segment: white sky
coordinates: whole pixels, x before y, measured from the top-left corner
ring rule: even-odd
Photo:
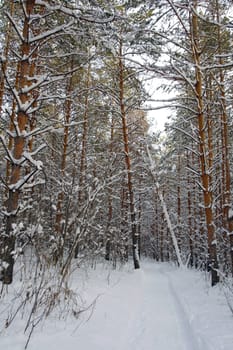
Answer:
[[[150,130],[151,132],[161,130],[163,132],[165,123],[168,121],[168,116],[170,116],[172,112],[170,108],[160,108],[162,109],[152,110],[147,112],[148,116],[149,123],[151,124]],[[161,100],[165,100],[171,98],[175,94],[166,92],[161,89],[158,90],[161,84],[165,84],[163,83],[167,81],[156,79],[154,79],[152,80],[146,84],[146,88],[148,91],[151,96],[152,94],[152,99]],[[153,101],[155,102],[149,102],[148,105],[152,107],[157,107],[169,104],[165,102],[159,102]]]
[[[171,109],[170,111],[167,107],[166,109],[162,109],[156,110],[148,111],[148,120],[151,126],[150,125],[150,130],[151,132],[160,130],[161,132],[162,130],[163,132],[165,123],[168,121],[168,117],[171,113]]]

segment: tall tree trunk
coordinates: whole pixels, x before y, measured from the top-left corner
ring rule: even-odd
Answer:
[[[177,261],[180,267],[184,267],[181,256],[177,240],[170,217],[165,200],[164,199],[164,193],[161,189],[155,171],[155,166],[148,145],[147,148],[147,154],[149,159],[150,165],[150,169],[152,177],[154,181],[155,186],[154,191],[158,196],[161,204],[164,217],[167,223],[167,227],[170,233],[172,241],[175,251],[177,259]],[[164,234],[163,236],[162,235],[164,241]]]
[[[136,269],[140,268],[139,259],[139,238],[137,230],[136,219],[135,207],[134,198],[134,192],[132,178],[132,170],[130,154],[129,145],[129,141],[128,134],[129,136],[125,103],[124,78],[124,72],[123,53],[122,40],[120,40],[119,45],[119,96],[120,112],[122,124],[122,129],[124,146],[125,162],[127,174],[127,184],[129,195],[129,203],[131,224],[132,246],[133,257],[134,267]]]
[[[180,151],[178,148],[177,161],[177,224],[176,224],[178,229],[176,231],[177,242],[180,247],[181,245],[182,241],[182,237],[181,218],[181,177],[181,158]]]
[[[189,255],[190,253],[189,262],[190,266],[193,267],[194,265],[194,233],[195,231],[193,226],[192,217],[192,193],[191,195],[192,189],[192,181],[190,176],[190,172],[188,171],[187,175],[188,195],[188,220],[188,225],[189,245]],[[186,161],[187,169],[189,168],[190,164],[190,153],[188,150],[186,153]]]
[[[5,48],[4,53],[6,61],[2,63],[2,70],[4,74],[3,73],[1,77],[0,96],[0,115],[2,111],[2,109],[3,99],[5,87],[5,82],[4,75],[6,74],[7,70],[8,62],[8,58],[10,46],[10,42],[12,33],[12,25],[10,21],[9,21],[7,29],[7,36]],[[14,130],[15,111],[16,107],[16,101],[17,100],[13,99],[12,111],[9,129],[12,133]],[[6,178],[5,180],[8,184],[10,175],[11,165],[9,160],[7,160],[6,171]],[[13,138],[9,135],[8,149],[12,151],[13,142]],[[14,3],[14,1],[12,0],[11,3],[10,11],[10,15],[13,16],[15,8]],[[15,82],[15,87],[17,90],[18,86],[18,82],[19,78],[17,73],[16,75]],[[18,74],[19,70],[19,62],[16,71]]]
[[[86,87],[86,93],[85,97],[84,106],[83,127],[81,146],[81,150],[80,169],[79,188],[78,195],[78,201],[81,205],[84,199],[84,195],[83,186],[85,182],[86,174],[86,158],[87,148],[88,128],[88,121],[89,103],[89,99],[90,91],[89,93],[91,74],[91,65],[89,61],[86,76],[86,84],[85,89]]]
[[[113,214],[112,192],[112,188],[109,188],[108,191],[108,218],[106,230],[106,239],[105,254],[105,258],[106,260],[110,260],[111,248],[111,234],[109,231],[109,229],[111,225]],[[113,152],[114,136],[114,120],[112,115],[111,122],[110,141],[109,152],[110,150],[110,158]],[[111,179],[112,175],[112,169],[110,166],[109,176]]]
[[[7,25],[5,45],[3,52],[4,52],[4,59],[2,62],[2,70],[3,74],[1,74],[0,79],[0,115],[1,115],[3,103],[3,98],[5,91],[5,81],[4,76],[6,73],[9,61],[9,55],[10,43],[12,32],[12,25],[10,21],[8,19],[8,25]],[[10,15],[13,16],[14,8],[14,1],[12,0],[10,2]]]
[[[67,156],[69,141],[69,126],[71,115],[71,109],[72,103],[71,94],[73,87],[73,75],[72,73],[67,83],[66,92],[68,97],[65,102],[64,130],[63,139],[63,147],[60,172],[61,170],[61,177],[65,182],[65,177],[67,161]],[[58,237],[57,238],[57,243],[58,245],[56,253],[54,257],[55,262],[58,262],[59,258],[62,257],[63,253],[64,238],[62,234],[63,229],[62,225],[64,200],[64,192],[63,186],[58,194],[56,210],[55,227],[56,232]],[[73,68],[73,59],[71,62],[71,72]]]
[[[211,270],[211,282],[214,286],[219,280],[217,269],[218,269],[218,265],[216,247],[216,238],[215,233],[214,218],[212,206],[212,202],[211,179],[210,169],[208,165],[208,159],[210,156],[210,149],[208,149],[208,143],[206,139],[206,128],[204,112],[203,89],[202,90],[203,81],[201,69],[201,50],[199,46],[199,36],[198,19],[196,14],[197,6],[197,1],[194,1],[194,9],[196,10],[191,13],[191,39],[193,56],[195,67],[196,82],[195,86],[195,90],[197,102],[197,118],[198,122],[199,144],[200,164],[201,176],[201,180],[203,191],[205,210],[205,216],[207,229],[208,241],[208,264]]]
[[[5,234],[0,237],[1,258],[4,264],[2,270],[1,280],[2,280],[4,284],[8,284],[12,283],[13,277],[14,258],[13,253],[15,246],[15,226],[19,203],[20,185],[19,187],[18,182],[21,178],[21,169],[20,160],[22,157],[26,147],[25,133],[29,122],[29,116],[26,110],[22,107],[29,101],[30,95],[29,93],[23,91],[23,89],[29,85],[28,79],[30,71],[30,43],[28,39],[30,34],[30,17],[33,11],[35,3],[35,0],[27,0],[25,3],[25,15],[22,34],[23,40],[21,46],[21,52],[22,58],[18,66],[19,72],[18,71],[19,79],[19,87],[18,94],[20,100],[16,119],[17,125],[15,128],[15,135],[13,139],[13,157],[14,161],[11,172],[8,190],[8,198],[6,202],[6,208],[7,214],[5,218],[6,224]]]
[[[222,144],[222,162],[223,184],[223,226],[228,230],[229,236],[230,253],[231,265],[231,271],[233,275],[233,218],[230,217],[229,212],[231,208],[231,181],[229,161],[229,153],[228,130],[228,120],[226,100],[225,91],[225,82],[224,71],[220,67],[219,76],[219,85],[221,100],[221,122]],[[223,42],[221,30],[222,30],[220,26],[217,27],[218,35],[218,43],[219,65],[224,67],[224,59],[222,56],[223,52],[222,47]],[[216,6],[217,22],[220,23],[220,15],[219,2],[220,1],[216,0]]]
[[[81,143],[81,150],[80,167],[79,166],[80,173],[79,180],[78,201],[79,205],[81,208],[84,202],[85,198],[85,196],[84,186],[86,179],[87,156],[86,158],[87,151],[88,129],[88,123],[89,103],[90,91],[89,91],[91,79],[91,64],[89,60],[87,71],[86,74],[86,80],[85,85],[86,91],[84,103],[83,127]],[[75,258],[79,257],[78,256],[79,248],[79,244],[77,244],[75,251]],[[90,57],[90,53],[88,53],[89,55]]]

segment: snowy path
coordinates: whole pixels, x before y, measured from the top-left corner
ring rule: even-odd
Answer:
[[[141,274],[141,280],[142,298],[138,301],[141,309],[139,314],[135,315],[137,321],[136,326],[132,335],[133,342],[121,350],[132,349],[139,350],[144,349],[144,345],[146,342],[146,349],[149,350],[159,349],[182,350],[200,350],[192,329],[189,324],[188,318],[184,310],[180,301],[172,288],[171,282],[165,273],[161,270],[157,268],[156,273],[145,267]]]
[[[144,263],[141,269],[127,274],[119,277],[119,281],[113,284],[98,301],[95,312],[86,327],[80,327],[77,335],[84,345],[83,350],[90,350],[94,348],[98,350],[232,350],[233,346],[233,318],[226,305],[219,305],[219,310],[215,304],[219,301],[215,297],[213,301],[203,288],[206,283],[202,280],[195,280],[196,275],[194,271],[179,271],[175,268],[171,268],[167,265]],[[184,296],[184,300],[174,284],[178,282],[181,288],[189,287]],[[219,326],[222,321],[219,312],[225,313],[228,317],[228,323]],[[186,307],[190,300],[193,310]],[[220,323],[214,324],[213,315]],[[194,303],[194,297],[198,298],[198,303]],[[202,309],[205,314],[202,318]],[[213,314],[208,315],[211,309]],[[222,343],[223,337],[227,339]],[[207,306],[205,310],[203,303]],[[173,282],[173,273],[175,277]]]
[[[73,283],[88,304],[98,296],[94,310],[82,314],[80,319],[68,318],[64,322],[52,317],[34,331],[28,350],[115,350],[233,350],[233,318],[219,289],[211,289],[201,274],[194,271],[180,270],[167,264],[157,264],[153,262],[144,262],[141,269],[136,271],[130,269],[117,270],[110,272],[100,266],[88,272],[88,279],[85,271],[77,270],[74,276]],[[23,325],[21,319],[15,327],[2,333],[0,337],[0,349],[9,350],[23,350],[27,336],[22,333]]]
[[[198,327],[196,333],[191,321],[193,317],[192,313],[185,310],[185,303],[178,294],[172,280],[172,273],[167,266],[146,263],[142,265],[142,269],[119,277],[119,280],[107,289],[97,302],[96,309],[92,317],[86,326],[79,328],[77,335],[81,343],[85,344],[85,350],[93,349],[94,346],[96,350],[228,350],[225,345],[222,347],[218,344],[213,348],[208,340],[208,333],[200,332]],[[190,274],[186,270],[183,274]],[[229,350],[233,347],[230,345]]]
[[[155,267],[150,266],[138,271],[136,280],[130,285],[130,289],[126,295],[122,295],[122,307],[120,311],[118,308],[118,313],[122,313],[122,318],[120,326],[117,331],[119,335],[119,343],[114,345],[114,349],[119,350],[153,350],[157,349],[162,350],[204,350],[199,345],[190,324],[187,316],[178,297],[173,289],[172,284],[168,276],[160,268],[155,270]],[[124,304],[128,302],[128,306]]]

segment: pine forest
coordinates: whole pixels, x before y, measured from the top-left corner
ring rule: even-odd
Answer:
[[[233,178],[233,6],[231,0],[18,0],[0,0],[0,289],[1,299],[6,298],[11,287],[18,291],[15,301],[15,310],[6,323],[13,323],[15,315],[28,304],[32,305],[26,328],[31,326],[32,315],[39,310],[46,318],[62,299],[75,303],[75,298],[69,290],[71,272],[83,265],[95,268],[98,261],[104,261],[114,269],[129,263],[138,271],[144,258],[168,263],[179,267],[202,271],[209,276],[211,287],[227,282],[233,296]],[[163,132],[156,127],[156,121],[161,120],[165,109],[169,114]],[[159,98],[160,93],[167,97],[163,99]],[[157,87],[157,93],[153,88],[154,83]]]

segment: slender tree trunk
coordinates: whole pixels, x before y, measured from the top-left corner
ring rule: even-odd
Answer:
[[[155,186],[154,192],[158,195],[161,204],[164,217],[167,223],[167,227],[170,233],[172,241],[175,251],[177,259],[177,261],[180,267],[184,267],[181,256],[177,240],[169,214],[166,203],[164,199],[164,193],[161,189],[156,176],[154,162],[152,158],[148,146],[147,149],[147,154],[150,162],[150,166],[151,174],[153,178]],[[163,239],[164,241],[164,237],[163,235]]]
[[[72,100],[70,96],[73,88],[73,76],[72,74],[68,81],[66,91],[68,97],[65,103],[65,116],[64,120],[65,126],[64,125],[63,144],[63,150],[61,162],[61,176],[64,181],[65,179],[66,168],[67,162],[67,155],[69,143],[69,125],[71,116],[71,112]],[[55,263],[61,258],[63,254],[64,238],[62,234],[63,229],[62,222],[63,216],[64,196],[64,192],[63,187],[58,194],[57,203],[57,208],[55,222],[55,228],[58,238],[58,246],[57,251],[54,257]],[[71,72],[73,68],[73,59],[71,65]]]
[[[61,173],[63,179],[65,176],[66,164],[67,156],[67,152],[69,141],[69,125],[71,109],[71,100],[69,97],[66,101],[65,106],[65,122],[63,138],[63,150],[61,164]],[[57,209],[55,223],[55,228],[58,234],[60,234],[62,229],[61,230],[62,213],[62,209],[64,197],[64,193],[62,189],[58,194],[57,205]],[[68,95],[71,90],[72,84],[72,79],[71,77],[67,88],[67,91]]]
[[[222,162],[223,184],[223,226],[228,230],[229,234],[230,255],[231,263],[231,271],[233,275],[233,218],[229,218],[229,211],[231,208],[231,181],[229,159],[229,152],[228,129],[228,120],[226,100],[225,91],[225,80],[223,68],[219,70],[219,86],[221,97],[221,122],[222,144]],[[224,65],[224,59],[222,56],[222,38],[221,27],[219,26],[217,27],[218,35],[218,45],[219,63],[220,67]],[[216,0],[216,4],[217,22],[220,23],[219,2],[220,1]]]
[[[129,195],[129,203],[131,223],[132,247],[134,267],[136,269],[140,268],[139,259],[139,238],[137,230],[136,219],[135,207],[134,198],[134,192],[132,178],[132,170],[130,154],[129,145],[127,117],[126,112],[125,104],[124,99],[125,101],[124,80],[124,74],[123,53],[122,40],[120,40],[119,47],[119,96],[120,110],[122,125],[123,140],[124,144],[125,162],[127,174],[127,184]]]
[[[6,223],[6,227],[5,234],[1,238],[0,244],[2,261],[4,262],[4,266],[2,269],[2,274],[1,279],[5,285],[12,283],[13,277],[14,258],[13,253],[15,246],[15,234],[14,232],[19,203],[19,198],[20,190],[17,183],[21,178],[21,169],[20,160],[26,147],[25,133],[29,122],[29,116],[23,108],[18,108],[17,119],[16,135],[13,140],[13,158],[15,161],[12,167],[8,192],[8,198],[6,202],[7,215],[5,219]],[[19,90],[18,92],[20,101],[20,105],[25,105],[29,100],[29,94],[24,92],[23,89],[29,85],[28,79],[30,71],[30,60],[29,56],[30,52],[30,43],[28,39],[30,34],[30,16],[34,10],[35,0],[28,0],[24,2],[26,11],[24,20],[22,38],[23,36],[23,41],[21,47],[22,60],[20,62],[18,67],[19,71]]]
[[[180,150],[178,150],[177,161],[177,226],[178,230],[176,230],[176,234],[177,240],[178,245],[181,246],[182,242],[182,237],[181,218],[181,159]]]
[[[4,59],[2,62],[2,70],[3,74],[1,74],[0,79],[0,115],[1,115],[3,103],[3,98],[5,91],[5,81],[4,76],[6,73],[8,65],[9,59],[9,55],[10,43],[12,32],[12,25],[8,19],[8,23],[6,33],[6,38],[4,50]],[[14,1],[12,0],[10,2],[10,15],[13,16],[14,8]]]
[[[161,221],[163,224],[160,228],[160,234],[159,232],[160,242],[160,261],[163,262],[164,262],[164,240],[165,228],[166,230],[164,223],[166,221],[164,217],[164,213],[162,211],[161,216]]]
[[[86,76],[86,92],[84,106],[83,125],[83,129],[81,143],[81,148],[80,169],[79,185],[78,196],[78,202],[80,207],[81,207],[85,199],[85,195],[84,186],[86,179],[87,157],[86,158],[87,151],[88,129],[88,122],[89,104],[89,100],[90,92],[89,91],[91,79],[91,65],[89,61]],[[77,244],[75,251],[75,258],[78,258],[79,244]]]
[[[5,83],[4,74],[6,74],[7,70],[8,62],[8,57],[10,46],[10,42],[12,31],[12,26],[9,20],[8,31],[6,42],[5,50],[4,54],[6,58],[6,60],[2,65],[2,70],[4,73],[1,78],[0,99],[0,115],[2,111],[2,106],[5,87]],[[14,99],[13,98],[12,111],[9,129],[12,133],[14,130],[15,111],[16,107],[16,100]],[[9,181],[10,173],[11,169],[11,165],[9,160],[7,160],[6,169],[6,183],[10,182]],[[15,79],[15,87],[17,90],[18,86],[19,76],[18,77],[19,69],[19,64],[18,62],[16,71],[17,73]],[[12,151],[13,143],[13,138],[9,135],[8,149]],[[10,14],[12,16],[13,16],[15,8],[14,3],[14,1],[11,1]]]
[[[112,188],[109,188],[108,193],[108,218],[106,231],[107,231],[106,239],[105,254],[105,258],[106,260],[110,260],[111,248],[111,234],[109,231],[109,229],[111,225],[113,214],[112,194]],[[114,135],[114,120],[112,116],[111,122],[110,141],[110,146],[109,148],[110,154],[111,156],[113,151]],[[110,167],[110,175],[109,173],[110,179],[112,176],[112,170]]]
[[[193,245],[194,239],[194,231],[192,219],[192,197],[191,192],[192,186],[192,182],[189,171],[188,171],[187,175],[188,193],[188,225],[189,245],[189,250],[190,252],[189,263],[192,268],[194,265],[194,249]],[[186,160],[187,168],[189,168],[190,163],[190,154],[188,150],[186,153]]]
[[[87,147],[88,127],[88,122],[89,102],[89,98],[90,92],[89,92],[91,76],[91,66],[90,62],[89,62],[87,70],[86,81],[86,89],[87,91],[85,97],[85,107],[83,119],[83,129],[82,136],[81,149],[80,170],[79,187],[78,196],[78,200],[81,204],[84,199],[84,193],[83,186],[85,182],[86,174],[86,159]]]
[[[203,92],[202,88],[203,82],[202,73],[200,68],[201,64],[201,51],[199,47],[199,38],[198,19],[196,13],[192,11],[191,18],[191,40],[192,44],[193,56],[195,67],[196,80],[195,89],[197,101],[197,117],[198,121],[199,143],[200,162],[201,174],[201,179],[203,191],[205,210],[205,215],[207,228],[208,242],[208,264],[211,270],[211,282],[214,286],[219,280],[217,269],[218,269],[218,265],[216,247],[216,241],[214,221],[212,205],[212,201],[211,180],[210,169],[208,166],[208,157],[210,157],[210,148],[208,151],[208,144],[206,140],[205,130],[206,130],[204,111]],[[195,9],[197,9],[197,3],[195,0],[194,3]]]

